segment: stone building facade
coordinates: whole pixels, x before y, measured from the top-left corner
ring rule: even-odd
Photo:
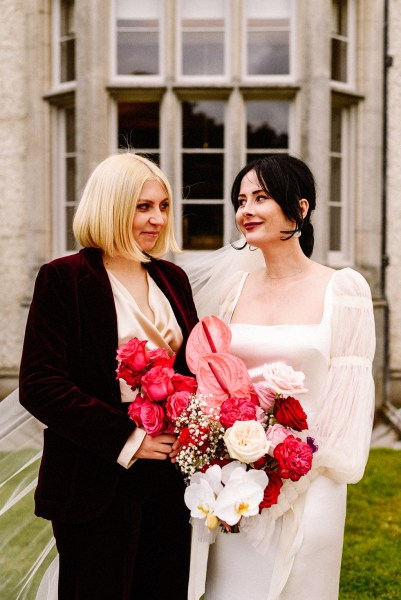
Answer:
[[[398,396],[401,383],[401,292],[396,280],[401,254],[397,228],[401,220],[401,208],[397,200],[401,176],[399,138],[399,88],[401,84],[401,0],[203,0],[12,0],[0,0],[3,27],[0,45],[0,146],[0,267],[2,294],[0,313],[0,395],[4,395],[15,386],[27,310],[36,273],[41,263],[74,250],[71,228],[72,215],[87,176],[99,161],[127,144],[157,160],[170,179],[176,198],[177,237],[186,251],[183,262],[237,238],[228,195],[234,175],[250,157],[273,152],[291,152],[308,162],[317,179],[318,208],[314,217],[316,236],[315,259],[336,268],[352,266],[367,277],[373,293],[378,340],[375,367],[377,406]],[[385,52],[394,58],[391,68],[385,61]]]

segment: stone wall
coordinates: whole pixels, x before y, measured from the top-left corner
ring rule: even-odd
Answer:
[[[401,403],[401,0],[389,0],[389,39],[388,54],[392,59],[392,64],[388,70],[388,100],[387,159],[388,163],[387,170],[387,253],[390,262],[386,274],[386,291],[390,309],[389,318],[389,352],[390,384],[389,397],[395,402]]]
[[[2,307],[0,313],[0,398],[15,387],[15,378],[19,363],[26,312],[22,305],[26,293],[27,283],[27,274],[24,268],[26,257],[26,232],[29,225],[29,217],[26,210],[26,199],[29,195],[29,183],[26,176],[27,152],[27,122],[28,114],[26,52],[26,2],[22,0],[0,0],[1,27],[0,50],[0,165],[0,290]]]

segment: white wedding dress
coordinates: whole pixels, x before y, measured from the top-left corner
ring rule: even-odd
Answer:
[[[338,594],[346,505],[346,485],[361,479],[368,456],[374,406],[374,387],[371,370],[375,346],[373,311],[369,287],[361,275],[348,267],[333,274],[326,289],[323,318],[320,323],[311,325],[283,325],[267,326],[231,324],[232,339],[230,351],[244,361],[254,381],[262,380],[261,370],[265,363],[281,361],[304,373],[307,393],[298,396],[308,417],[309,433],[319,446],[312,471],[298,482],[287,481],[281,491],[278,504],[247,520],[242,532],[238,534],[218,533],[214,543],[210,544],[200,540],[194,529],[189,600],[199,600],[205,588],[207,600],[336,600]],[[219,315],[229,323],[247,274],[237,273]]]

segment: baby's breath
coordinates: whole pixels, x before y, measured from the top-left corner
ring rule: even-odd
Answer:
[[[195,394],[190,397],[190,401],[186,410],[177,418],[175,431],[179,434],[186,426],[191,436],[198,443],[189,443],[187,447],[181,449],[176,459],[176,461],[183,474],[189,476],[200,470],[209,464],[216,458],[222,458],[224,455],[224,444],[219,443],[223,438],[224,430],[218,420],[219,416],[219,409],[208,409],[206,414],[207,403],[203,394]]]

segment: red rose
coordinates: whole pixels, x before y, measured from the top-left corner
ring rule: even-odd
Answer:
[[[171,382],[172,377],[174,374],[174,369],[167,367],[156,366],[149,370],[142,378],[141,382],[143,390],[152,401],[161,401],[165,399],[174,392],[174,388]]]
[[[188,448],[192,444],[198,446],[201,451],[205,451],[207,449],[209,442],[208,437],[209,429],[205,427],[199,427],[195,430],[190,431],[188,427],[184,427],[179,435],[178,439],[181,444],[184,448]]]
[[[195,393],[197,389],[197,382],[194,377],[186,376],[177,373],[176,372],[172,378],[172,383],[174,387],[175,392],[179,392],[184,391],[191,393]]]
[[[168,397],[166,403],[166,413],[167,417],[173,424],[176,420],[188,406],[189,400],[190,395],[188,391],[177,391]]]
[[[274,416],[281,425],[287,426],[298,431],[308,429],[308,425],[306,420],[307,416],[298,400],[292,397],[288,397],[286,398],[277,398],[273,410]]]
[[[280,477],[276,472],[272,471],[266,470],[269,480],[267,485],[264,491],[264,496],[262,501],[259,506],[260,511],[264,508],[268,508],[273,505],[277,503],[278,497],[283,483]]]
[[[252,464],[253,468],[257,470],[263,470],[266,465],[267,460],[266,456],[263,456],[253,463]]]
[[[158,403],[149,400],[145,400],[142,405],[140,415],[143,425],[143,427],[148,434],[152,436],[156,436],[160,434],[165,431],[167,424],[165,413],[163,406]]]
[[[117,359],[123,363],[128,368],[135,372],[141,371],[149,364],[149,357],[146,348],[147,340],[140,341],[138,338],[134,338],[117,349]]]
[[[243,398],[239,398],[231,397],[224,401],[221,406],[219,420],[223,427],[228,428],[232,426],[235,421],[241,421],[256,420],[256,406],[253,402]]]
[[[297,481],[311,469],[313,453],[309,445],[293,435],[289,435],[283,442],[277,445],[274,451],[274,457],[279,463],[277,472],[279,476],[285,479],[290,479],[293,481]]]
[[[124,363],[120,363],[116,371],[117,373],[117,379],[122,379],[134,390],[140,387],[142,374],[132,371],[132,369]]]
[[[153,367],[159,366],[166,367],[173,367],[176,355],[174,353],[171,357],[167,349],[156,348],[148,351],[149,361]]]

